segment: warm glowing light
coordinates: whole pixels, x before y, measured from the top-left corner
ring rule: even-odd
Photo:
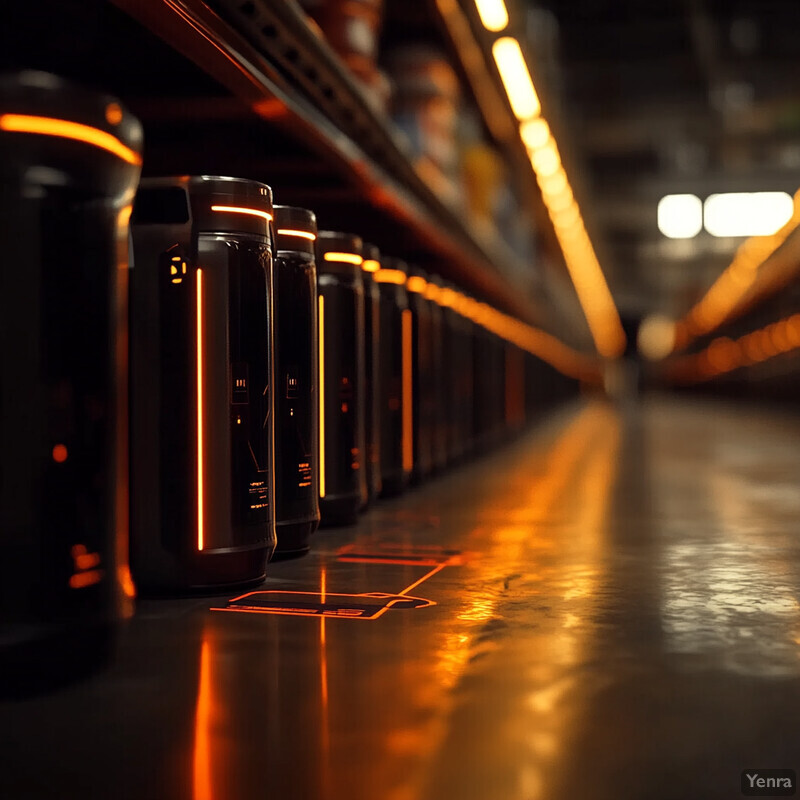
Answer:
[[[74,556],[74,562],[77,569],[83,571],[94,569],[100,566],[101,562],[101,556],[97,553],[89,553],[87,552]]]
[[[105,111],[105,117],[107,122],[112,125],[117,125],[123,120],[123,113],[119,104],[112,102],[107,105]]]
[[[520,134],[524,143],[529,150],[534,150],[542,147],[547,144],[551,137],[549,125],[543,118],[539,117],[538,118],[526,120],[520,124]]]
[[[436,285],[432,283],[428,283],[425,292],[425,298],[433,302],[439,303],[440,293],[440,288]]]
[[[525,120],[540,114],[541,106],[527,64],[518,41],[512,37],[504,37],[497,40],[493,45],[492,49],[493,55],[514,114],[520,120]]]
[[[412,333],[412,312],[406,308],[402,313],[401,323],[402,331],[402,454],[403,471],[410,472],[413,468],[414,459],[413,452],[413,377],[412,348],[413,344]]]
[[[704,222],[706,230],[716,237],[768,236],[774,234],[792,218],[794,207],[792,196],[784,192],[756,192],[752,193],[734,193],[712,194],[706,200],[704,206]]]
[[[388,283],[398,285],[405,285],[407,278],[406,274],[402,270],[388,269],[380,269],[372,275],[374,279],[377,283]]]
[[[351,253],[337,252],[332,251],[324,253],[324,260],[330,262],[347,263],[359,266],[363,265],[363,257],[359,255]]]
[[[57,463],[63,463],[67,460],[68,456],[68,451],[67,447],[63,444],[58,444],[53,447],[52,452],[52,456],[53,460]]]
[[[426,280],[420,276],[412,276],[407,279],[406,287],[409,292],[420,294],[425,293],[428,284]]]
[[[361,265],[363,271],[372,273],[377,272],[380,268],[380,262],[374,259],[368,259],[363,261]]]
[[[77,573],[72,575],[69,580],[69,586],[73,589],[78,589],[87,587],[98,583],[102,580],[103,574],[103,570],[92,570],[90,571]]]
[[[211,772],[211,735],[213,723],[213,711],[210,656],[210,644],[205,634],[201,645],[200,664],[200,672],[196,705],[193,759],[193,791],[192,800],[214,800]]]
[[[551,138],[547,144],[533,151],[530,156],[531,163],[536,174],[545,178],[558,174],[561,164],[561,159],[555,141]]]
[[[324,353],[325,335],[324,296],[320,295],[318,299],[318,346],[319,396],[319,488],[320,498],[324,498],[326,493],[325,468],[325,359]]]
[[[245,207],[220,205],[212,205],[211,210],[215,212],[240,214],[262,218],[267,221],[271,221],[273,218],[272,214],[262,210]]]
[[[637,344],[639,350],[645,358],[656,361],[665,358],[673,350],[675,339],[675,323],[667,317],[660,315],[652,315],[645,318],[639,327]]]
[[[549,175],[537,175],[537,180],[543,195],[557,195],[570,189],[569,182],[562,166],[555,174]]]
[[[201,551],[205,548],[204,531],[204,403],[203,380],[204,376],[203,367],[203,305],[202,270],[198,267],[196,282],[196,374],[197,396],[197,548]]]
[[[443,307],[452,307],[455,301],[456,293],[447,287],[442,287],[439,292],[438,302]]]
[[[571,189],[565,191],[557,195],[545,195],[544,199],[548,209],[555,214],[564,213],[568,211],[573,205],[577,208]]]
[[[311,241],[315,241],[317,237],[314,233],[299,230],[289,229],[278,229],[277,233],[280,235],[301,238]]]
[[[703,228],[703,206],[699,197],[691,194],[675,194],[665,196],[659,201],[657,209],[657,222],[659,230],[664,236],[674,239],[681,239],[694,238]]]
[[[509,20],[508,13],[505,5],[504,0],[476,0],[476,6],[483,26],[490,32],[498,32],[503,30],[507,27]]]
[[[16,114],[1,114],[0,119],[0,130],[53,136],[78,141],[106,150],[132,165],[141,166],[142,162],[141,156],[108,132],[82,124],[54,118]]]

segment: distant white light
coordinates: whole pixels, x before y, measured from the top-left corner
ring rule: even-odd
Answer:
[[[699,197],[691,194],[676,194],[663,197],[658,204],[658,228],[664,236],[674,239],[686,239],[695,237],[703,228],[703,204]]]
[[[752,193],[735,193],[713,194],[706,199],[704,209],[704,222],[706,230],[712,235],[718,237],[743,237],[772,235],[785,225],[791,218],[794,210],[792,197],[784,192],[756,192]]]
[[[639,351],[645,358],[655,361],[665,358],[672,352],[675,342],[675,325],[672,320],[662,315],[657,314],[646,317],[639,326],[637,343]]]

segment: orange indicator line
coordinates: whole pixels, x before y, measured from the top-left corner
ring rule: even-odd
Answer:
[[[196,299],[196,332],[197,344],[196,348],[197,358],[196,370],[197,394],[197,541],[198,550],[204,550],[204,439],[203,432],[204,408],[203,385],[203,338],[202,295],[202,270],[197,268]]]
[[[325,337],[324,296],[320,295],[318,301],[318,332],[319,408],[319,497],[324,498],[326,493],[325,474],[325,357],[324,353]]]
[[[86,125],[61,119],[17,114],[1,114],[0,119],[0,130],[46,135],[75,140],[103,149],[115,155],[130,164],[138,166],[142,164],[141,156],[108,132]]]
[[[405,595],[413,589],[439,572],[449,564],[446,562],[438,565],[431,570],[418,580],[399,592],[398,595]]]
[[[210,210],[217,212],[234,213],[258,217],[262,218],[267,221],[271,221],[273,218],[271,214],[262,210],[244,207],[220,205],[212,205]]]

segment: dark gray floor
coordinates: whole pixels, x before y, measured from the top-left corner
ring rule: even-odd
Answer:
[[[717,403],[655,400],[624,415],[601,403],[573,407],[526,436],[524,440],[370,512],[356,529],[319,532],[309,558],[273,565],[263,590],[308,593],[253,596],[242,603],[292,610],[324,599],[337,618],[213,611],[229,599],[143,602],[123,638],[115,665],[97,678],[48,698],[0,706],[0,798],[12,800],[497,800],[728,800],[739,797],[743,768],[800,767],[800,419]],[[341,549],[352,543],[361,561],[341,561]]]

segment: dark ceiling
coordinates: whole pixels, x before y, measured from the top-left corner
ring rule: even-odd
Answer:
[[[582,201],[598,235],[604,268],[617,302],[626,313],[637,315],[657,310],[676,315],[684,312],[728,263],[740,239],[715,240],[704,233],[690,241],[665,240],[657,229],[656,204],[663,194],[690,192],[703,197],[719,191],[784,190],[794,194],[800,183],[800,1],[792,0],[540,0],[528,4],[528,36],[547,94],[558,103],[588,193]]]

